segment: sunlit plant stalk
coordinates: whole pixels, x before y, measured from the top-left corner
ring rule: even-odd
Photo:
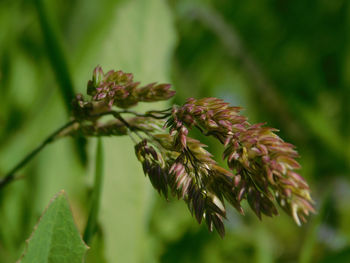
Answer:
[[[92,192],[91,201],[91,205],[89,214],[88,218],[83,237],[84,242],[89,245],[94,234],[96,232],[98,215],[99,211],[100,204],[100,200],[102,188],[104,171],[104,157],[102,139],[98,138],[96,153],[95,173],[95,177]]]
[[[142,102],[153,102],[170,99],[176,93],[170,89],[170,85],[153,83],[143,86],[133,80],[133,74],[116,71],[103,72],[101,66],[94,69],[92,80],[88,81],[87,90],[88,99],[78,93],[72,104],[73,119],[50,136],[7,175],[0,184],[0,188],[15,179],[15,173],[21,168],[49,143],[60,137],[71,136],[117,136],[130,135],[135,145],[135,153],[143,168],[144,173],[148,176],[154,188],[167,199],[171,195],[184,200],[192,214],[200,224],[204,220],[211,232],[214,228],[223,237],[225,233],[223,221],[226,216],[226,203],[231,204],[239,213],[244,214],[241,201],[246,199],[251,208],[260,219],[262,214],[269,216],[278,215],[276,203],[291,216],[298,225],[305,221],[310,212],[314,212],[308,184],[296,171],[301,165],[294,159],[299,156],[292,145],[285,142],[275,134],[276,129],[266,127],[262,124],[250,124],[246,118],[240,114],[240,108],[231,106],[219,98],[188,99],[183,106],[176,105],[166,110],[153,110],[142,114],[128,109]],[[225,147],[223,157],[227,162],[228,169],[219,166],[201,142],[189,136],[191,129],[196,129],[206,136],[212,136]],[[103,116],[113,116],[107,121]],[[126,119],[125,115],[133,115]]]

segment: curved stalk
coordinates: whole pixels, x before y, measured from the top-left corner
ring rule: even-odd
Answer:
[[[2,188],[17,178],[15,174],[19,170],[23,167],[39,153],[45,146],[54,141],[61,132],[70,127],[78,121],[76,120],[72,120],[59,128],[50,135],[38,146],[22,159],[22,161],[18,163],[15,167],[2,178],[0,180],[0,189]]]
[[[102,140],[101,138],[98,138],[96,153],[95,172],[95,178],[92,195],[91,200],[91,206],[86,227],[84,233],[83,238],[86,244],[90,244],[92,238],[96,231],[97,225],[99,208],[100,204],[100,200],[102,188],[104,171],[103,166],[104,158]]]
[[[47,145],[51,143],[57,139],[59,134],[68,128],[79,122],[78,120],[72,120],[59,128],[51,134],[38,146],[28,154],[12,169],[5,176],[0,179],[0,189],[1,189],[8,184],[13,181],[20,177],[15,174],[22,168],[30,161]],[[110,115],[122,122],[129,130],[133,132],[141,139],[144,139],[138,133],[137,131],[133,130],[129,123],[120,115],[124,113],[129,113],[134,114],[138,116],[157,118],[157,116],[153,116],[148,114],[149,113],[143,114],[137,114],[139,113],[124,110],[122,111],[117,111],[111,110],[113,111],[108,111],[89,116],[93,118],[96,117],[98,118],[103,116]]]

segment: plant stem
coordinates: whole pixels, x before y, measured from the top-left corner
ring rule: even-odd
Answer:
[[[104,172],[103,165],[104,159],[103,150],[102,139],[98,137],[96,153],[95,172],[95,178],[92,195],[91,200],[91,206],[86,227],[85,229],[83,238],[86,244],[89,245],[93,236],[96,232],[98,212],[99,212],[100,200]]]
[[[2,178],[0,180],[0,189],[8,184],[18,178],[15,173],[27,164],[31,160],[48,144],[52,142],[56,139],[58,135],[66,129],[79,122],[78,120],[72,120],[59,128],[46,138],[43,142],[27,155],[25,156],[23,160],[16,165],[13,169]],[[121,111],[117,111],[111,110],[113,111],[108,111],[89,116],[92,117],[100,117],[108,115],[112,115],[115,118],[122,122],[128,129],[134,133],[141,139],[143,139],[141,135],[137,131],[133,130],[129,123],[120,115],[123,113],[128,113],[137,114],[137,116],[157,118],[159,117],[146,114],[139,114],[135,112],[130,112],[125,110]]]
[[[72,120],[61,127],[55,131],[50,135],[38,146],[26,156],[25,156],[23,160],[16,165],[9,173],[2,178],[0,180],[0,189],[2,188],[17,178],[15,174],[19,170],[23,167],[31,160],[48,144],[54,141],[61,132],[70,127],[78,121],[76,120]]]
[[[162,111],[148,111],[144,114],[140,114],[136,112],[128,110],[124,110],[119,113],[127,113],[132,114],[139,117],[150,117],[156,119],[164,119],[170,116],[171,114],[171,109],[173,108],[169,108]]]

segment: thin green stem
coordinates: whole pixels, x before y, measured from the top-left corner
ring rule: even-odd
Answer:
[[[16,176],[16,172],[17,172],[22,168],[38,154],[45,146],[54,141],[58,138],[58,135],[68,128],[79,122],[78,120],[72,120],[59,128],[50,135],[38,146],[22,159],[22,161],[20,162],[2,178],[0,180],[0,189],[2,188],[11,182],[19,178],[19,176]],[[111,115],[123,123],[130,131],[134,133],[142,140],[144,138],[134,129],[130,125],[121,115],[123,113],[131,113],[124,111],[108,111],[89,116],[93,118],[95,117],[97,118],[109,115]],[[133,141],[135,140],[131,137]]]
[[[92,195],[91,202],[91,206],[86,227],[84,233],[83,238],[86,244],[90,244],[92,238],[96,231],[97,225],[97,220],[99,211],[101,191],[102,191],[102,187],[104,171],[104,159],[102,139],[99,137],[97,143],[96,156],[95,177]]]
[[[160,111],[149,111],[144,114],[141,114],[134,111],[126,110],[121,111],[120,113],[125,113],[132,114],[138,117],[150,117],[156,119],[164,119],[170,116],[171,115],[170,110],[173,108],[171,108]]]
[[[54,141],[61,132],[70,127],[77,122],[76,120],[72,120],[61,127],[55,131],[50,135],[38,146],[32,151],[22,159],[22,161],[17,164],[13,169],[2,178],[0,180],[0,189],[2,188],[14,180],[18,178],[16,175],[16,173],[38,154],[44,147]]]
[[[143,138],[136,130],[132,129],[132,128],[128,122],[121,116],[121,113],[128,113],[124,111],[121,112],[117,111],[110,111],[110,115],[111,114],[117,119],[123,123],[129,130],[133,132],[142,140],[143,140]]]

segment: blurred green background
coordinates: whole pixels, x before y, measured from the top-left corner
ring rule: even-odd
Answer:
[[[198,226],[183,202],[174,200],[166,202],[152,189],[133,153],[133,145],[129,138],[105,138],[105,174],[99,219],[99,228],[87,256],[87,262],[300,262],[350,262],[350,45],[348,32],[350,28],[350,3],[346,0],[262,0],[258,1],[212,0],[191,1],[169,0],[90,1],[82,0],[59,1],[47,0],[0,0],[0,175],[4,175],[28,152],[41,142],[51,132],[69,119],[69,101],[72,91],[85,93],[86,84],[95,65],[101,65],[105,71],[116,69],[134,73],[135,79],[144,82],[170,82],[177,92],[174,103],[182,104],[186,98],[215,96],[245,108],[244,113],[253,122],[264,122],[279,129],[281,137],[297,146],[303,168],[301,173],[309,182],[318,212],[310,217],[308,223],[299,228],[283,211],[275,218],[264,218],[261,223],[248,208],[244,218],[232,209],[228,209],[227,234],[223,240],[215,233],[208,233],[205,225]],[[76,223],[82,232],[86,222],[93,175],[96,140],[90,138],[86,145],[87,157],[72,139],[64,139],[48,147],[18,175],[27,177],[13,183],[0,192],[0,263],[15,262],[19,257],[36,222],[52,196],[62,189],[67,191]],[[220,158],[218,145],[206,139],[211,150]],[[161,103],[156,106],[160,110],[171,104]]]

